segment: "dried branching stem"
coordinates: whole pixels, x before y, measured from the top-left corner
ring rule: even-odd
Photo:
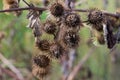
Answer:
[[[68,79],[66,80],[74,80],[75,77],[79,71],[82,67],[84,63],[88,60],[91,55],[96,48],[94,45],[90,50],[91,51],[87,51],[89,52],[81,59],[83,60],[79,60],[81,61],[77,64],[79,65],[76,65],[73,69],[73,70],[68,77]]]
[[[33,9],[31,10],[42,11],[47,10],[47,8],[43,8],[35,7],[27,7],[23,8],[15,8],[4,10],[0,10],[0,13],[5,12],[9,12],[18,11],[29,10]]]
[[[37,7],[26,7],[24,8],[15,8],[4,10],[0,10],[0,13],[7,12],[20,11],[29,10],[33,9],[31,10],[41,11],[50,10],[48,8],[44,8],[43,6],[43,8]],[[81,12],[85,12],[86,13],[90,11],[89,9],[73,9],[71,10],[65,10],[68,11],[72,11]],[[107,15],[115,17],[120,17],[119,15],[112,13],[108,13],[110,12],[103,11],[104,14]]]
[[[3,76],[3,72],[4,73],[16,80],[20,80],[19,79],[15,74],[15,73],[9,70],[4,68],[1,66],[0,67],[0,75],[1,75],[0,79],[2,80],[3,80],[3,78],[1,79],[1,77]]]
[[[13,65],[13,64],[8,61],[2,54],[1,52],[0,54],[0,60],[7,66],[16,74],[19,79],[20,80],[24,80],[23,76],[22,75],[18,69],[14,66]]]

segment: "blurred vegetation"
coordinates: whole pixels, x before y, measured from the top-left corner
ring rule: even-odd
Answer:
[[[3,14],[5,13],[0,13],[0,31],[4,31],[5,33],[5,37],[2,41],[1,43],[2,47],[0,48],[0,52],[8,59],[13,62],[16,67],[19,68],[24,75],[25,76],[27,76],[27,74],[30,70],[31,72],[31,61],[32,55],[36,52],[35,49],[34,38],[32,34],[32,31],[26,27],[28,22],[27,18],[26,20],[27,11],[24,11],[21,16],[17,18],[11,14],[9,15]],[[97,48],[85,64],[84,67],[85,68],[89,68],[92,74],[92,79],[87,79],[90,80],[120,80],[119,78],[120,78],[120,56],[118,56],[118,60],[119,59],[117,63],[114,62],[114,64],[110,58],[115,56],[111,54],[109,54],[109,50],[105,47],[107,46],[98,46]],[[77,64],[80,59],[88,52],[90,48],[87,44],[87,42],[89,39],[91,35],[89,30],[90,29],[86,28],[90,26],[86,26],[82,28],[81,27],[80,34],[81,39],[80,46],[78,49],[77,58],[75,64]],[[77,8],[83,9],[94,8],[105,9],[103,3],[104,0],[88,0],[78,6],[75,7]],[[54,61],[52,65],[53,66],[52,70],[52,74],[50,76],[50,80],[57,80],[60,78],[61,74],[61,69],[60,64],[55,61]],[[116,1],[120,2],[119,0],[108,0],[108,4],[106,8],[107,11],[111,12],[115,12],[117,8],[116,5]],[[83,75],[83,76],[85,75],[84,71],[80,71],[76,80],[82,80],[82,77],[79,76]],[[48,13],[44,12],[41,17],[42,21],[44,21],[47,14]],[[80,13],[83,20],[87,19],[86,18],[86,14]],[[3,7],[1,0],[0,1],[0,9],[2,9],[2,5]],[[24,7],[25,5],[21,0],[21,6]],[[118,50],[115,54],[118,53],[116,54],[120,55],[120,51]],[[120,49],[119,45],[116,49]],[[41,6],[43,5],[39,4],[37,5]],[[5,79],[8,80],[13,80],[11,79]],[[77,0],[79,1],[81,0]],[[118,7],[118,4],[117,5]]]

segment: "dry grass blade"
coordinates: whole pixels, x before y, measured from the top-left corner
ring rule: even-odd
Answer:
[[[19,79],[20,80],[24,80],[24,79],[22,75],[18,69],[10,62],[1,54],[3,53],[0,53],[0,60],[7,66],[12,70],[10,71],[12,71],[16,74]]]

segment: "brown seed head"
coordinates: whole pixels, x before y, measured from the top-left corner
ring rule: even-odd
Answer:
[[[56,30],[56,26],[53,22],[49,21],[46,21],[45,25],[44,23],[44,28],[43,29],[46,33],[51,34],[55,34],[55,33],[57,29]]]
[[[44,51],[48,51],[49,49],[50,44],[49,43],[47,40],[39,40],[36,42],[36,46],[41,50]]]
[[[78,34],[77,33],[72,31],[69,31],[65,33],[63,39],[63,41],[67,46],[68,47],[72,48],[71,47],[73,48],[78,46],[79,44],[80,39]]]
[[[50,47],[50,51],[51,55],[55,57],[56,58],[60,58],[62,55],[64,50],[62,46],[58,43],[53,43]]]
[[[50,60],[47,56],[43,55],[40,55],[33,58],[32,72],[34,76],[41,80],[42,79],[43,80],[43,78],[45,78],[50,72],[50,67],[51,69],[50,64]]]
[[[37,55],[39,56],[35,56],[33,59],[33,63],[42,68],[47,68],[45,67],[49,66],[50,62],[50,59],[45,55]]]
[[[105,17],[103,13],[102,12],[102,11],[96,9],[92,9],[88,15],[88,24],[90,24],[94,26],[92,27],[99,31],[103,31],[102,21],[103,23],[105,21]]]
[[[59,3],[55,3],[51,5],[50,10],[51,14],[56,17],[59,17],[63,15],[64,11],[64,7]]]
[[[64,19],[66,20],[64,20],[65,24],[69,26],[70,27],[76,27],[81,25],[81,21],[79,16],[75,13],[68,13],[67,16],[66,14]]]
[[[88,21],[92,24],[96,24],[100,23],[104,20],[104,16],[102,12],[99,10],[94,9],[93,11],[92,9],[88,15]]]

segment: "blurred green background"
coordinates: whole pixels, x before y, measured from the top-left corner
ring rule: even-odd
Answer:
[[[5,33],[5,37],[0,44],[1,45],[0,50],[0,52],[18,68],[23,74],[26,78],[31,71],[31,58],[35,51],[34,36],[33,38],[32,30],[27,28],[28,20],[26,19],[27,11],[24,11],[21,16],[17,18],[11,14],[9,15],[3,14],[5,13],[0,13],[0,31],[4,31]],[[77,76],[76,80],[120,80],[120,50],[119,52],[120,46],[118,45],[115,51],[113,51],[110,55],[109,53],[109,49],[106,48],[106,46],[99,46],[95,49],[93,53],[84,65],[84,68],[89,68],[92,74],[92,78],[90,79],[82,79],[82,77],[86,75],[85,71],[84,70],[79,72],[78,77]],[[93,8],[97,8],[101,9],[106,10],[109,12],[115,13],[118,8],[120,8],[120,0],[107,0],[108,2],[106,5],[104,2],[105,0],[84,0],[84,2],[76,7],[77,8],[84,9]],[[77,64],[79,60],[81,60],[84,55],[88,52],[90,48],[87,44],[88,41],[90,37],[90,32],[88,28],[86,28],[90,26],[86,26],[82,28],[81,27],[80,34],[81,40],[77,55],[77,58],[75,64]],[[52,73],[49,78],[49,80],[59,80],[61,75],[61,69],[60,64],[55,61],[54,61],[52,65]],[[48,13],[44,12],[41,17],[42,21],[44,21],[47,14]],[[79,14],[82,16],[82,20],[86,20],[86,14],[82,13]],[[13,80],[13,79],[4,74],[5,76],[5,80]],[[36,1],[38,6],[42,6],[42,4],[40,3],[38,3],[38,0],[33,0],[34,2],[36,5]],[[3,3],[2,5],[2,0],[0,0],[0,8],[2,11]],[[26,5],[21,1],[20,5],[21,7],[25,7]],[[31,0],[27,0],[28,2],[33,1]],[[0,60],[0,65],[2,65],[2,63]],[[80,0],[76,1],[79,2]]]

